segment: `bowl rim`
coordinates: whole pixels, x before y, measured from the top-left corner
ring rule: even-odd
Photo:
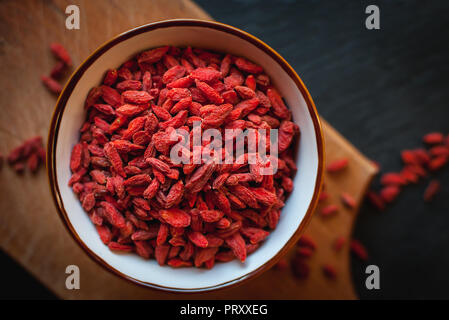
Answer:
[[[295,71],[283,57],[263,41],[248,33],[235,27],[219,22],[196,19],[169,19],[155,22],[139,26],[119,34],[101,45],[80,64],[70,77],[58,98],[52,117],[47,140],[47,173],[50,190],[59,216],[74,240],[91,258],[108,271],[117,276],[138,285],[148,288],[161,290],[166,292],[179,293],[203,293],[231,287],[242,284],[268,270],[283,257],[286,252],[294,245],[303,233],[310,221],[316,208],[323,181],[324,169],[324,140],[321,122],[313,100],[304,83]],[[188,27],[201,27],[213,29],[231,34],[251,43],[267,54],[278,63],[294,82],[304,97],[313,123],[317,145],[318,163],[317,175],[313,195],[305,215],[300,224],[292,236],[276,254],[255,270],[237,278],[226,282],[207,287],[188,289],[161,286],[157,284],[145,282],[134,278],[115,269],[90,249],[80,238],[69,219],[62,200],[57,180],[55,153],[60,124],[68,100],[74,88],[85,72],[102,54],[117,44],[139,34],[162,28],[175,27],[177,26]]]

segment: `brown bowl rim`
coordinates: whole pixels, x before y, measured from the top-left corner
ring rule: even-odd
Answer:
[[[322,127],[316,107],[311,96],[302,80],[284,58],[264,42],[252,35],[242,30],[222,23],[196,19],[173,19],[155,22],[137,27],[120,34],[103,44],[84,60],[71,76],[60,95],[57,101],[52,118],[48,136],[47,151],[47,173],[52,197],[61,220],[75,241],[94,261],[113,274],[131,282],[149,288],[176,293],[203,293],[231,287],[242,284],[269,269],[294,245],[303,233],[310,221],[317,205],[323,179],[324,157],[324,141]],[[84,73],[92,64],[97,59],[108,50],[119,43],[139,34],[161,28],[173,27],[176,26],[205,27],[229,33],[249,42],[262,50],[277,62],[292,79],[302,94],[307,104],[313,123],[316,135],[318,156],[318,171],[313,195],[306,214],[294,234],[280,250],[277,254],[258,268],[247,274],[233,280],[207,287],[188,289],[182,289],[163,286],[138,280],[123,273],[112,267],[89,248],[80,238],[69,220],[63,204],[57,181],[55,153],[60,122],[68,100],[74,88]]]

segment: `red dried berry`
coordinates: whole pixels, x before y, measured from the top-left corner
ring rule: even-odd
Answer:
[[[383,199],[378,194],[373,191],[368,191],[367,194],[367,198],[373,206],[379,210],[379,211],[383,211],[385,208],[385,203]]]
[[[62,89],[62,87],[57,81],[50,77],[43,75],[41,77],[42,84],[43,83],[52,93],[57,94],[61,93]]]
[[[166,244],[162,244],[164,245],[157,245],[155,248],[155,257],[159,265],[164,265],[168,255],[170,249],[170,245]]]
[[[442,155],[444,156],[439,156],[430,160],[430,161],[428,164],[428,169],[431,171],[435,171],[439,170],[446,165],[449,159],[449,157]]]
[[[300,239],[298,240],[297,245],[300,246],[308,247],[314,250],[317,246],[315,241],[309,236],[305,235],[302,235]]]
[[[66,69],[66,64],[61,61],[58,61],[54,66],[51,71],[50,73],[50,77],[54,79],[60,79]]]
[[[433,133],[426,134],[423,138],[424,143],[433,145],[434,144],[439,144],[443,143],[444,137],[442,133],[437,132],[433,132]]]
[[[321,210],[322,217],[323,216],[329,216],[336,213],[338,210],[338,206],[333,204],[331,204],[326,206]]]
[[[337,252],[341,250],[345,244],[346,242],[346,238],[342,236],[341,236],[337,238],[334,243],[334,248],[336,252],[337,250]]]
[[[436,180],[432,180],[427,187],[424,193],[424,199],[427,203],[428,202],[432,201],[435,196],[441,189],[441,184]]]
[[[325,264],[322,269],[325,276],[330,279],[336,279],[337,277],[337,272],[334,266],[333,266],[329,264]]]
[[[310,267],[305,263],[303,258],[302,258],[298,256],[291,260],[291,268],[294,275],[296,277],[300,279],[304,279],[308,277],[310,272]]]
[[[117,210],[115,206],[108,202],[104,201],[103,201],[99,204],[103,207],[105,216],[108,221],[114,226],[118,228],[122,228],[125,227],[125,220],[122,214]]]
[[[420,163],[419,155],[418,157],[415,152],[410,150],[405,150],[401,152],[401,156],[402,160],[405,164],[412,164],[419,165]]]
[[[286,119],[290,117],[290,112],[285,105],[281,97],[277,91],[273,88],[271,88],[267,90],[267,95],[270,101],[272,106],[273,112],[276,116],[282,119]]]
[[[381,180],[381,184],[385,186],[390,185],[394,185],[398,186],[406,184],[406,182],[404,178],[398,173],[386,173],[382,175]]]
[[[288,267],[288,263],[287,259],[283,258],[282,259],[278,261],[279,262],[275,265],[275,269],[282,271],[285,271]]]
[[[209,67],[207,68],[198,68],[194,70],[190,73],[190,77],[202,81],[209,82],[209,83],[217,80],[222,76],[221,72]]]
[[[163,46],[165,47],[161,47],[143,52],[140,54],[137,60],[139,64],[143,64],[144,63],[149,64],[157,62],[162,59],[162,58],[167,52],[169,48],[168,46]]]
[[[123,163],[117,150],[112,143],[109,143],[105,145],[104,150],[106,156],[114,169],[116,173],[123,177],[126,177],[126,174],[123,168]]]
[[[319,198],[319,202],[322,202],[328,199],[329,198],[329,194],[325,191],[321,191]]]
[[[104,79],[103,80],[103,84],[107,86],[113,86],[116,82],[118,77],[118,73],[117,70],[113,69],[114,70],[109,70],[107,71]]]
[[[226,244],[230,247],[235,256],[243,263],[246,259],[247,254],[246,249],[245,242],[239,233],[234,233],[234,234],[225,239]]]
[[[223,103],[224,101],[223,99],[218,92],[206,83],[198,80],[195,80],[196,86],[205,96],[211,102],[219,105]]]
[[[344,169],[348,166],[349,160],[345,158],[337,160],[336,160],[332,162],[327,165],[327,171],[331,173],[340,171]]]
[[[72,65],[72,61],[70,56],[68,52],[62,44],[58,43],[55,42],[50,45],[50,48],[55,57],[59,59],[68,66],[70,67]]]
[[[343,192],[341,195],[341,199],[343,204],[349,208],[353,209],[354,208],[358,205],[357,204],[355,200],[350,194]]]
[[[394,185],[390,185],[383,188],[380,192],[380,196],[383,200],[384,202],[389,203],[393,202],[396,199],[400,192],[400,188],[399,187]]]
[[[313,254],[314,250],[308,247],[298,247],[296,251],[296,254],[303,257],[309,257]]]
[[[108,246],[110,250],[116,251],[127,252],[131,252],[133,251],[133,247],[129,245],[122,244],[115,242],[109,242]]]
[[[418,174],[412,169],[410,167],[412,166],[407,166],[401,170],[400,174],[402,177],[406,182],[407,183],[417,183],[419,179],[419,178]]]
[[[248,73],[252,73],[256,74],[264,72],[263,71],[262,67],[241,57],[237,57],[234,62],[237,67],[241,70]]]
[[[368,254],[366,249],[360,242],[360,241],[353,239],[350,244],[351,250],[358,258],[364,261],[368,260]]]
[[[96,228],[102,242],[107,245],[112,239],[112,234],[110,230],[107,226],[101,225],[103,226],[96,226]]]
[[[208,246],[209,244],[207,239],[202,233],[195,231],[194,231],[187,234],[188,238],[192,243],[198,247],[203,248],[209,247]]]
[[[429,151],[430,154],[434,157],[444,156],[449,157],[449,147],[447,146],[433,146]]]

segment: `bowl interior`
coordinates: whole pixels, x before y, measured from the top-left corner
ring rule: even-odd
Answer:
[[[55,156],[56,177],[62,203],[69,221],[81,241],[101,260],[115,270],[138,281],[164,289],[186,291],[197,291],[225,286],[241,280],[262,266],[279,252],[297,230],[307,211],[312,199],[317,181],[317,175],[319,163],[317,135],[319,130],[314,125],[310,111],[302,94],[293,80],[271,56],[261,49],[237,35],[208,27],[198,26],[177,26],[158,28],[150,31],[134,30],[131,36],[123,40],[107,44],[111,47],[91,62],[78,81],[76,74],[72,80],[76,82],[63,111],[57,136]],[[112,252],[101,241],[93,225],[74,194],[68,186],[70,176],[69,161],[72,147],[79,140],[79,129],[85,118],[83,105],[87,94],[91,88],[101,83],[105,71],[110,68],[115,68],[140,51],[163,45],[186,46],[199,47],[244,56],[263,66],[293,112],[293,120],[301,127],[301,136],[297,160],[298,172],[294,180],[295,187],[284,208],[278,225],[259,249],[249,256],[244,264],[234,261],[227,263],[217,263],[213,269],[207,270],[193,268],[173,269],[169,267],[160,267],[155,260],[147,261],[134,254],[120,254]]]

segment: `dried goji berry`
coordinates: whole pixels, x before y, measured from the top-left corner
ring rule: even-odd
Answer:
[[[399,194],[400,193],[400,189],[398,186],[394,185],[384,187],[380,192],[380,195],[384,202],[389,203],[393,202]]]
[[[60,79],[66,69],[66,65],[64,62],[60,61],[58,61],[54,66],[50,72],[50,77],[54,79]]]
[[[312,249],[316,249],[317,246],[315,241],[309,236],[305,235],[302,235],[298,242],[297,241],[298,246],[302,246],[311,248]]]
[[[160,212],[159,212],[161,216],[164,220],[165,221],[172,226],[177,227],[187,227],[190,225],[191,219],[190,215],[184,211],[180,209],[176,208],[171,208],[169,209],[160,210]]]
[[[50,77],[43,75],[42,74],[41,79],[42,83],[53,93],[58,94],[62,91],[62,87],[57,81]]]
[[[334,243],[334,248],[336,251],[340,251],[342,249],[346,242],[346,238],[342,236],[341,236],[337,238]]]
[[[303,258],[299,256],[296,256],[295,258],[291,260],[291,268],[294,275],[296,277],[300,279],[303,279],[308,277],[310,272],[310,268],[305,262]]]
[[[334,214],[338,211],[338,206],[334,204],[329,204],[331,205],[328,205],[323,208],[322,207],[321,214],[324,216],[328,216]]]
[[[350,208],[355,208],[357,204],[354,198],[349,194],[345,192],[344,191],[341,195],[341,199],[344,205]]]
[[[430,160],[430,161],[428,164],[428,169],[431,171],[436,171],[440,169],[446,165],[449,159],[449,157],[444,155],[440,156],[438,156]]]
[[[367,194],[367,198],[374,207],[381,211],[383,211],[385,208],[385,203],[383,199],[376,193],[373,191],[368,191]]]
[[[58,43],[55,42],[50,45],[50,48],[55,57],[59,59],[68,66],[70,66],[72,65],[72,61],[70,56],[68,52],[62,44]]]
[[[246,72],[249,73],[257,74],[263,72],[263,70],[260,66],[241,57],[237,57],[234,62],[237,67],[241,70]]]
[[[400,174],[396,173],[386,173],[382,175],[381,180],[382,185],[402,185],[406,184],[406,181],[405,180]]]
[[[431,145],[435,144],[439,144],[443,143],[444,137],[442,133],[437,132],[433,132],[433,133],[426,134],[423,138],[423,141],[427,144],[431,144]]]
[[[435,195],[439,192],[441,188],[441,184],[436,180],[432,180],[427,187],[424,194],[424,200],[428,202],[432,201]]]
[[[162,59],[162,58],[167,52],[169,48],[168,46],[164,46],[162,47],[161,47],[146,51],[141,53],[138,58],[137,60],[139,64],[146,63],[148,64],[157,62]]]
[[[368,258],[368,254],[366,249],[360,242],[360,241],[353,239],[350,244],[351,250],[358,258],[364,261],[366,261]]]
[[[327,171],[330,172],[336,172],[340,171],[344,169],[348,166],[349,161],[347,158],[343,158],[343,159],[336,160],[332,162],[327,165]]]
[[[334,279],[337,277],[337,272],[334,266],[333,266],[329,264],[325,264],[322,269],[324,274],[327,278]]]

